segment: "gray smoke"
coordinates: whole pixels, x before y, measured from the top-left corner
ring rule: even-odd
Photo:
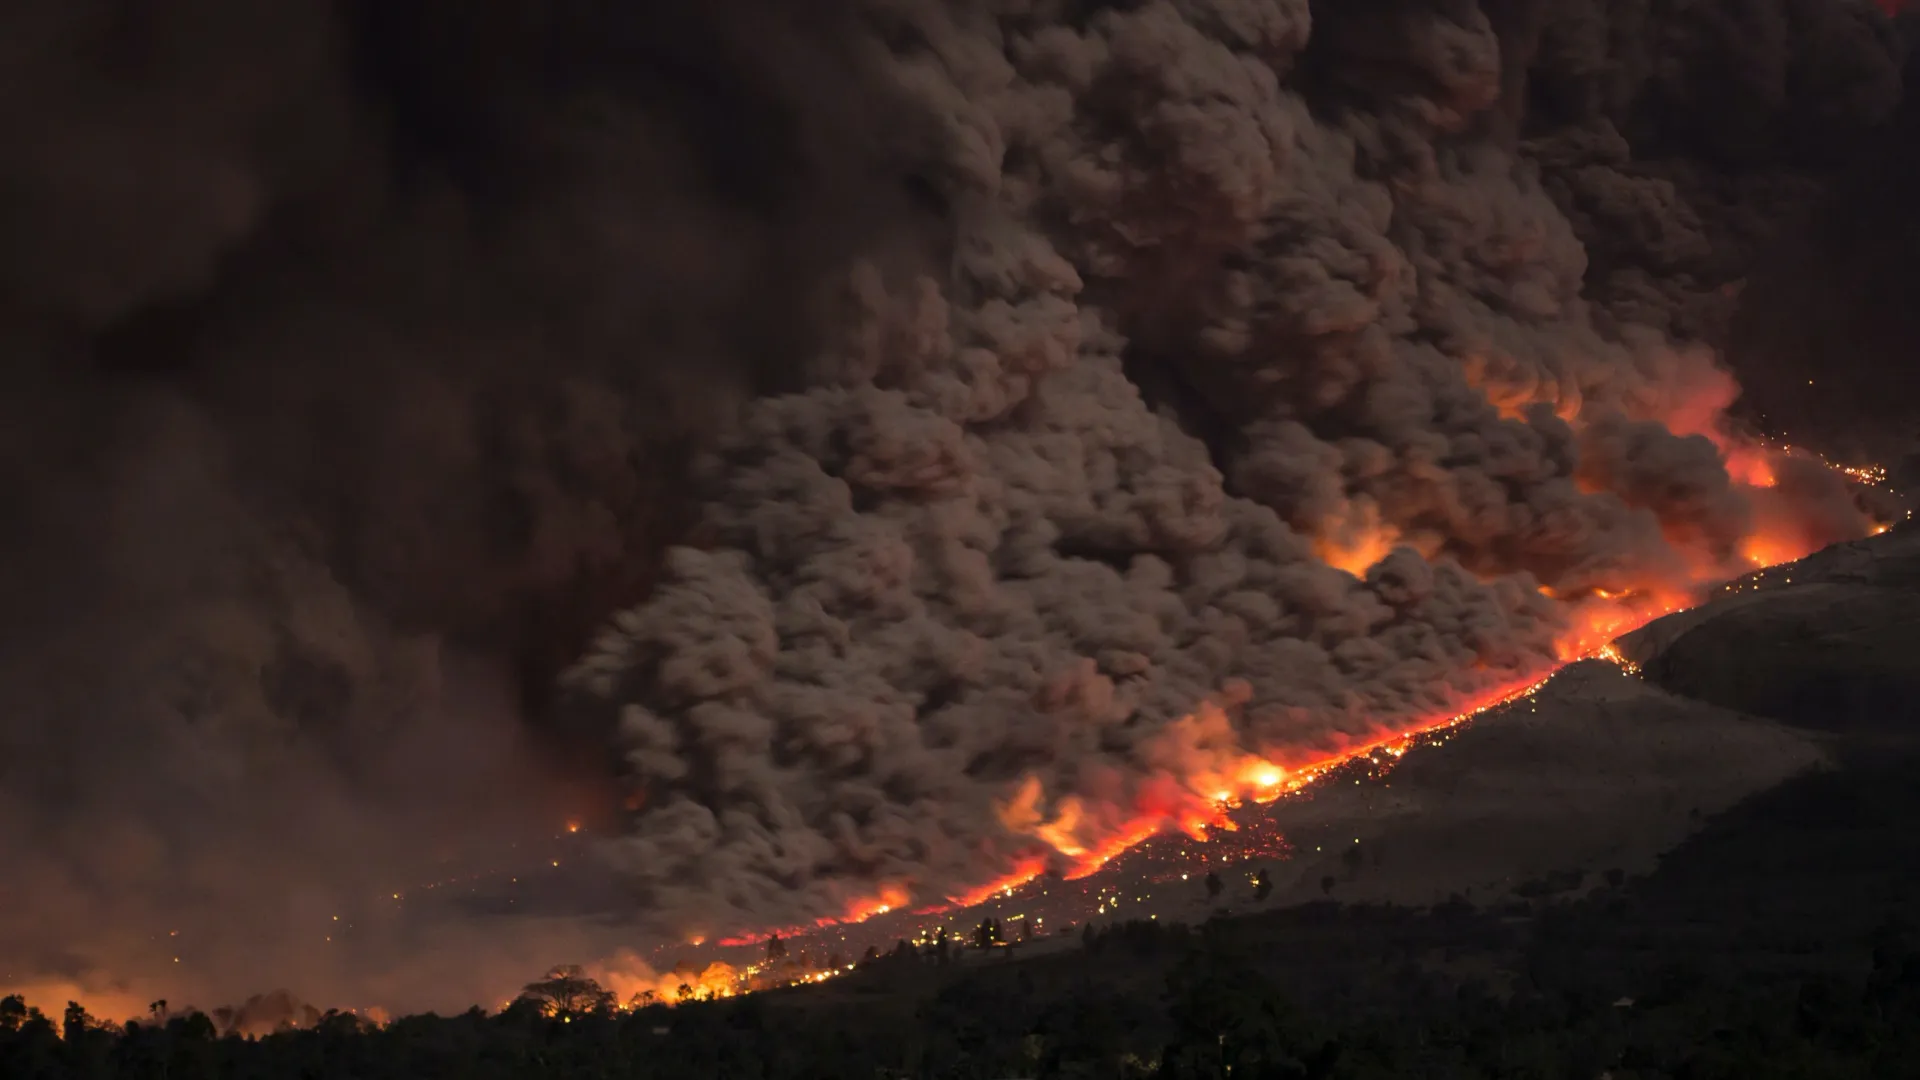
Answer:
[[[1756,520],[1788,519],[1823,539],[1863,527],[1847,493],[1817,469],[1758,499],[1726,476],[1710,416],[1733,392],[1715,360],[1746,272],[1900,103],[1899,43],[1882,16],[1850,0],[1696,4],[1439,0],[951,0],[601,4],[578,0],[193,0],[157,10],[75,0],[11,6],[0,23],[0,341],[13,365],[0,416],[0,464],[12,505],[0,528],[0,688],[0,982],[180,984],[209,1003],[282,984],[317,1002],[436,1005],[533,972],[598,940],[591,926],[423,924],[385,902],[413,882],[514,862],[569,814],[602,815],[646,930],[723,932],[816,917],[898,885],[926,903],[993,878],[1038,849],[1033,827],[1075,808],[1086,839],[1192,797],[1177,783],[1248,752],[1304,761],[1541,671],[1594,592],[1682,588],[1737,553]],[[1031,777],[1038,802],[1007,811]]]
[[[1899,103],[1897,52],[1884,20],[1865,5],[1793,3],[1713,9],[1435,0],[970,4],[902,1],[870,5],[893,75],[941,138],[938,186],[953,223],[951,261],[915,282],[857,277],[859,320],[820,359],[821,386],[751,402],[713,464],[698,546],[674,550],[657,594],[620,616],[568,678],[577,706],[615,729],[638,810],[611,855],[641,883],[650,916],[679,931],[733,929],[833,914],[894,884],[931,903],[991,880],[1046,847],[1032,835],[1040,821],[1072,820],[1084,847],[1199,795],[1177,790],[1251,752],[1292,764],[1373,739],[1549,668],[1577,610],[1553,597],[1672,590],[1739,563],[1741,543],[1781,498],[1827,509],[1847,496],[1830,475],[1780,487],[1763,507],[1727,476],[1711,415],[1733,395],[1712,357],[1720,304],[1758,238],[1730,218],[1796,204],[1814,181],[1765,159],[1780,133],[1857,142]],[[1668,153],[1704,131],[1703,164],[1636,156],[1637,139]],[[1827,540],[1864,527],[1851,509],[1818,525]],[[1028,777],[1040,781],[1039,803],[1006,809]],[[1388,545],[1339,570],[1369,540]]]

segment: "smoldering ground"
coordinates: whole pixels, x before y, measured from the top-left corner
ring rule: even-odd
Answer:
[[[442,855],[459,866],[597,807],[649,933],[812,919],[899,883],[929,900],[995,876],[1037,841],[1004,800],[1029,775],[1044,782],[1042,817],[1090,840],[1234,753],[1325,750],[1549,664],[1578,604],[1546,597],[1685,585],[1773,515],[1843,536],[1865,522],[1829,477],[1759,496],[1730,482],[1698,401],[1732,396],[1711,358],[1748,265],[1898,106],[1900,42],[1882,14],[1845,0],[1673,6],[1588,3],[854,0],[824,5],[392,4],[198,2],[157,13],[102,2],[13,11],[0,37],[20,91],[0,106],[0,309],[15,381],[2,434],[8,479],[5,779],[8,919],[0,955],[36,974],[173,973],[170,930],[207,944],[179,966],[211,994],[258,989],[263,969],[306,990],[479,986],[518,957],[453,949],[372,904]],[[325,924],[342,911],[386,936],[341,960]],[[1356,577],[1331,565],[1371,542],[1393,552]]]

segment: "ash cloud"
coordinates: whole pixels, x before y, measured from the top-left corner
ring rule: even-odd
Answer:
[[[689,520],[682,465],[750,394],[800,384],[799,356],[830,322],[834,284],[848,255],[910,265],[928,214],[908,193],[916,137],[838,41],[845,9],[736,2],[693,17],[668,4],[490,3],[195,0],[161,9],[105,3],[11,5],[0,21],[0,56],[11,83],[0,121],[0,344],[9,360],[0,449],[10,508],[0,532],[0,593],[11,616],[0,634],[0,906],[0,985],[76,985],[89,1001],[128,984],[211,1006],[283,983],[316,1000],[349,1004],[390,991],[401,1005],[466,1003],[504,971],[507,986],[550,964],[551,931],[420,924],[391,894],[472,870],[509,869],[565,819],[610,803],[603,745],[552,717],[551,680],[607,614],[644,596],[661,549]]]
[[[1900,107],[1900,41],[1884,17],[1848,0],[1696,5],[1447,0],[858,1],[649,4],[197,0],[158,12],[76,3],[0,15],[0,56],[20,87],[0,109],[0,323],[14,378],[0,411],[0,461],[18,510],[0,537],[0,593],[16,616],[0,634],[0,857],[6,860],[0,978],[164,978],[237,1001],[263,970],[312,1001],[452,1004],[633,931],[561,920],[423,921],[382,904],[421,870],[514,860],[567,813],[598,814],[644,932],[720,932],[815,919],[904,883],[922,903],[986,882],[1035,849],[1039,822],[1097,840],[1241,753],[1310,759],[1545,669],[1580,608],[1595,590],[1682,589],[1775,517],[1831,539],[1864,524],[1830,475],[1796,473],[1763,501],[1730,480],[1712,439],[1733,385],[1715,363],[1745,274]]]
[[[653,919],[680,932],[764,926],[835,914],[902,882],[928,903],[990,881],[1035,852],[1109,839],[1247,753],[1300,762],[1387,733],[1550,667],[1581,608],[1555,599],[1635,590],[1684,594],[1705,574],[1738,564],[1744,538],[1781,511],[1835,538],[1865,526],[1837,479],[1799,476],[1760,499],[1727,475],[1718,412],[1736,392],[1715,359],[1740,274],[1900,101],[1899,47],[1884,17],[1863,4],[1619,5],[1508,2],[946,4],[872,4],[898,83],[921,103],[947,165],[936,176],[953,228],[950,266],[914,284],[865,280],[860,321],[823,352],[822,386],[752,401],[712,464],[698,547],[676,548],[655,596],[622,614],[567,677],[576,707],[616,728],[637,810],[610,855],[634,876]]]

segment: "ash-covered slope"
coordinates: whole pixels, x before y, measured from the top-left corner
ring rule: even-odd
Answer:
[[[1483,899],[1564,871],[1583,871],[1589,884],[1611,867],[1637,872],[1698,828],[1705,818],[1844,751],[1831,737],[1913,738],[1920,667],[1920,530],[1907,525],[1729,583],[1710,603],[1654,622],[1616,643],[1639,673],[1599,660],[1572,666],[1532,697],[1472,723],[1439,746],[1414,749],[1384,780],[1321,787],[1273,809],[1270,816],[1300,857],[1272,867],[1280,901],[1315,900],[1330,875],[1335,899],[1426,903],[1457,892]],[[1172,913],[1191,917],[1191,897]],[[1358,841],[1358,862],[1345,853]]]
[[[1909,523],[1884,535],[1834,547],[1730,585],[1728,599],[1654,623],[1622,644],[1640,660],[1648,679],[1677,694],[1812,729],[1853,733],[1920,734],[1920,530]]]
[[[1577,874],[1589,886],[1613,868],[1639,873],[1698,828],[1706,818],[1826,760],[1825,749],[1804,731],[1667,692],[1607,662],[1589,661],[1569,668],[1531,697],[1481,717],[1435,744],[1415,747],[1383,774],[1342,773],[1262,812],[1257,827],[1284,834],[1290,858],[1257,860],[1276,885],[1268,905],[1322,900],[1428,905],[1458,893],[1485,903],[1531,883]],[[1224,873],[1233,887],[1211,906],[1196,886],[1156,887],[1158,917],[1195,921],[1218,905],[1245,911],[1254,903],[1236,874]]]

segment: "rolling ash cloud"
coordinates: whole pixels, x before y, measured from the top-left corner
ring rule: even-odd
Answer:
[[[1861,525],[1845,493],[1819,475],[1755,503],[1699,435],[1732,386],[1714,364],[1748,271],[1899,108],[1902,42],[1871,5],[1829,0],[1710,4],[1185,0],[1128,3],[731,0],[693,17],[668,4],[198,1],[153,12],[104,3],[21,6],[0,19],[0,57],[19,87],[0,107],[0,331],[12,363],[0,448],[14,505],[3,543],[0,750],[0,979],[159,974],[222,994],[276,971],[311,992],[464,993],[438,968],[402,983],[380,966],[446,942],[361,910],[383,946],[349,956],[318,927],[418,875],[421,863],[545,832],[619,772],[632,806],[609,845],[652,929],[714,931],[819,916],[902,881],[924,900],[992,878],[1034,843],[1003,805],[1024,777],[1117,815],[1222,753],[1326,750],[1550,664],[1569,609],[1545,596],[1682,584],[1775,512],[1839,536]],[[1359,579],[1327,563],[1384,537],[1399,545]]]
[[[909,282],[858,276],[858,315],[809,392],[756,399],[718,457],[697,546],[674,549],[658,593],[620,617],[568,680],[624,745],[638,812],[616,853],[669,924],[696,931],[829,915],[903,882],[924,902],[991,881],[1036,849],[1043,822],[1088,849],[1168,799],[1167,784],[1217,771],[1241,752],[1307,761],[1550,667],[1570,614],[1559,598],[1671,585],[1736,561],[1740,541],[1775,511],[1732,483],[1707,433],[1734,390],[1709,355],[1757,224],[1807,199],[1802,162],[1841,153],[1891,114],[1901,94],[1894,34],[1869,7],[1813,3],[1609,16],[1610,5],[1159,1],[1132,5],[875,3],[878,45],[945,141],[937,185],[953,228],[948,273]],[[1836,483],[1801,476],[1781,489],[1831,537],[1862,526]],[[1772,160],[1780,132],[1806,136],[1805,155]],[[1383,538],[1355,576],[1328,564]],[[1038,778],[1043,799],[1008,802],[1026,777]],[[1709,133],[1701,158],[1663,156]]]

